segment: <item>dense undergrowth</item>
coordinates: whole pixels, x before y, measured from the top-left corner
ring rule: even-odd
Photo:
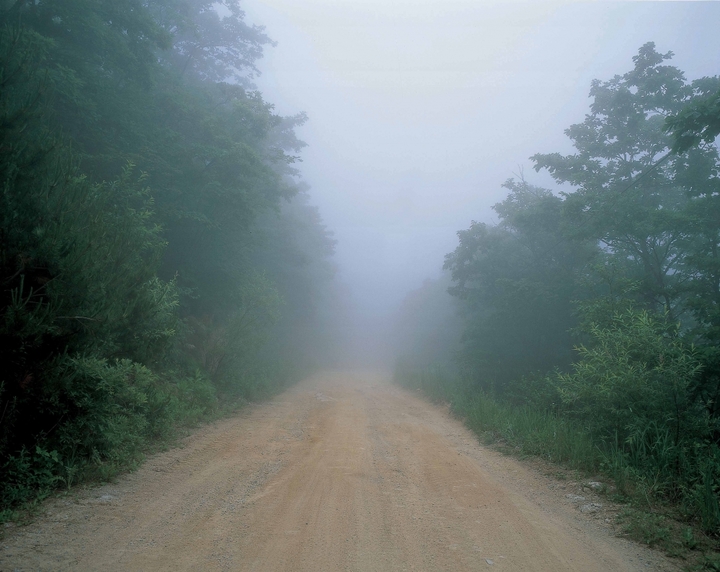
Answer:
[[[265,398],[302,376],[319,358],[317,347],[323,344],[319,303],[330,309],[333,243],[293,166],[303,145],[293,131],[306,117],[280,117],[252,85],[255,63],[270,40],[261,28],[247,24],[237,2],[193,0],[21,0],[0,5],[0,520],[57,489],[90,479],[107,479],[138,464],[146,450],[171,439],[177,428],[215,417],[247,401]]]

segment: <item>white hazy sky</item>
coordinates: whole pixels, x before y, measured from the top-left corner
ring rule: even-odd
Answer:
[[[311,119],[299,134],[310,145],[303,154],[302,171],[326,223],[336,233],[340,278],[350,286],[362,311],[375,316],[391,311],[408,292],[439,273],[444,255],[456,246],[456,232],[474,220],[493,221],[492,205],[503,198],[502,182],[522,168],[529,181],[549,185],[548,177],[533,171],[528,157],[536,152],[571,151],[562,130],[583,118],[589,102],[587,95],[592,78],[606,79],[631,69],[632,57],[644,42],[655,41],[659,50],[676,52],[673,62],[691,78],[720,73],[720,2],[499,2],[468,0],[242,0],[249,22],[265,25],[278,47],[268,49],[260,65],[263,75],[255,82],[282,115],[306,111]]]

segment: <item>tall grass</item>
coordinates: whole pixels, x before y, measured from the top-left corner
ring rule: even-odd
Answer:
[[[432,400],[449,404],[454,414],[463,419],[466,425],[485,441],[498,441],[522,453],[540,457],[553,462],[562,463],[574,468],[589,472],[598,471],[603,460],[602,453],[581,426],[552,412],[540,410],[529,406],[515,406],[505,403],[466,383],[458,376],[445,373],[441,368],[416,369],[401,365],[396,368],[394,379],[399,384],[410,389],[420,390]]]
[[[696,523],[703,532],[716,537],[720,532],[720,505],[718,492],[720,488],[720,450],[714,443],[698,442],[690,446],[680,445],[667,428],[659,424],[650,424],[623,440],[608,441],[600,438],[582,425],[580,420],[533,405],[515,405],[498,398],[463,380],[462,376],[451,374],[440,368],[415,368],[407,364],[396,367],[394,379],[400,386],[421,391],[433,401],[448,403],[455,414],[485,442],[498,442],[518,453],[535,456],[592,474],[604,474],[613,480],[619,495],[638,504],[651,508],[660,503],[672,503],[683,520]]]

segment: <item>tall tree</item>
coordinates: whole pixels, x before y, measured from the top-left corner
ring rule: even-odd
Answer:
[[[522,181],[508,180],[504,186],[510,191],[506,200],[493,207],[502,220],[497,227],[475,222],[468,230],[458,232],[460,243],[456,250],[446,257],[445,268],[451,271],[454,285],[449,292],[465,301],[468,310],[463,355],[464,362],[472,368],[478,378],[484,378],[487,384],[500,386],[530,372],[543,372],[555,366],[569,364],[571,356],[570,328],[575,324],[572,302],[578,295],[577,275],[594,254],[592,243],[570,240],[563,216],[563,200],[545,189],[539,188]]]
[[[557,182],[570,184],[576,189],[567,195],[567,209],[581,235],[596,240],[619,261],[625,264],[628,276],[639,283],[640,302],[650,310],[667,312],[672,319],[683,317],[691,273],[682,271],[689,266],[692,253],[688,241],[695,241],[693,228],[697,223],[693,195],[704,192],[696,186],[708,187],[706,176],[717,162],[717,148],[710,146],[693,149],[689,154],[671,155],[672,140],[664,131],[666,117],[679,112],[698,87],[688,83],[680,70],[664,63],[672,58],[672,52],[664,54],[657,52],[653,43],[648,43],[640,48],[631,71],[604,82],[594,80],[590,93],[592,99],[591,110],[583,123],[572,126],[565,131],[576,149],[576,154],[564,156],[557,153],[534,155],[536,170],[547,169]]]

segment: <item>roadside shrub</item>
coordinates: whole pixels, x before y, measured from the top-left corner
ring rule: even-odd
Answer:
[[[654,437],[668,435],[676,447],[684,440],[694,440],[708,434],[709,420],[700,403],[693,398],[690,388],[700,374],[701,365],[692,348],[685,346],[677,336],[668,331],[668,325],[645,311],[628,311],[614,315],[608,328],[590,324],[591,343],[577,348],[579,359],[575,362],[571,373],[555,375],[554,380],[566,414],[582,421],[592,433],[602,439],[614,439],[617,434],[621,442],[635,443],[639,446],[649,441],[645,438],[649,430],[655,431]]]
[[[191,425],[213,416],[217,413],[219,407],[216,388],[208,377],[201,370],[196,370],[190,375],[184,375],[178,372],[172,372],[164,385],[168,393],[168,407],[174,424],[180,424]],[[164,433],[157,431],[154,434],[158,437],[165,437]]]
[[[0,511],[0,523],[4,516],[11,516],[11,510],[7,507],[13,507],[32,500],[44,498],[63,481],[63,469],[61,460],[57,451],[48,451],[37,445],[33,454],[24,448],[16,455],[7,459],[0,467],[4,476],[0,488],[0,506],[5,507],[5,511]]]
[[[69,486],[79,478],[93,477],[108,478],[120,469],[134,466],[141,459],[143,445],[151,432],[168,422],[163,397],[157,390],[157,378],[145,367],[127,360],[112,363],[98,358],[62,356],[46,371],[47,379],[34,393],[32,401],[35,405],[32,417],[23,424],[31,431],[18,453],[9,455],[4,465],[3,479],[0,487],[3,506],[13,506],[30,498],[44,495],[61,484]]]
[[[698,516],[703,530],[709,534],[720,534],[720,449],[716,444],[702,449],[698,458],[698,475],[695,480],[695,484],[690,490],[686,501]]]

